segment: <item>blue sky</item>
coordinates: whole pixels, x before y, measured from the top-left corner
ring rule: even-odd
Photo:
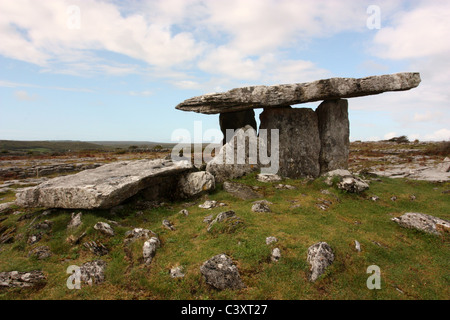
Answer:
[[[378,140],[406,134],[410,139],[431,140],[450,140],[449,116],[450,42],[446,40],[450,29],[450,1],[426,1],[304,0],[179,0],[145,1],[54,0],[50,1],[17,0],[0,1],[0,139],[31,140],[132,140],[170,142],[173,131],[181,128],[193,132],[194,121],[202,121],[203,129],[218,128],[218,115],[205,115],[175,110],[177,104],[188,98],[206,93],[225,91],[239,86],[302,82],[332,77],[359,77],[408,71],[419,71],[422,77],[422,84],[412,91],[349,99],[351,140]],[[379,9],[380,28],[368,28],[368,22],[379,17],[366,10],[372,5]],[[316,108],[318,103],[300,106]]]

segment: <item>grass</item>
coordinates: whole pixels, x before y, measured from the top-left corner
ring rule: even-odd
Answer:
[[[44,288],[0,290],[0,299],[195,299],[199,300],[234,299],[450,299],[449,234],[439,237],[400,227],[389,219],[407,212],[421,212],[450,220],[450,196],[441,192],[449,189],[450,183],[438,184],[387,178],[372,182],[368,191],[362,195],[348,194],[327,185],[320,179],[314,181],[300,180],[287,180],[282,183],[295,185],[297,190],[279,190],[273,187],[278,183],[268,184],[257,182],[253,174],[238,181],[253,186],[259,186],[264,198],[272,202],[272,213],[255,213],[251,211],[252,201],[242,201],[223,191],[220,185],[214,193],[197,200],[197,204],[187,207],[190,215],[186,216],[177,213],[185,207],[183,202],[171,203],[159,208],[144,210],[142,215],[136,215],[137,211],[130,203],[113,216],[107,211],[83,211],[83,225],[75,233],[87,232],[83,241],[94,240],[103,243],[111,252],[100,258],[108,262],[105,284],[90,287],[84,284],[81,290],[70,290],[66,287],[67,267],[99,259],[81,245],[72,246],[64,241],[70,234],[66,228],[71,211],[56,211],[40,220],[52,220],[54,224],[51,232],[45,234],[41,241],[31,247],[26,242],[30,220],[17,221],[21,215],[10,215],[1,223],[5,226],[18,226],[17,234],[23,234],[21,240],[0,246],[0,271],[24,271],[40,269],[47,275],[48,281]],[[226,253],[236,262],[246,288],[235,291],[229,290],[217,291],[206,285],[199,270],[203,262],[219,253]],[[131,247],[132,263],[125,253],[123,242],[125,232],[135,227],[147,228],[158,234],[162,244],[148,268],[140,260],[142,253],[142,243],[136,243]],[[315,284],[308,281],[309,267],[306,258],[308,247],[319,241],[326,241],[334,249],[335,261]],[[202,222],[205,216],[233,209],[243,223],[234,231],[220,225],[207,233],[207,225]],[[372,264],[381,268],[381,290],[370,290],[366,287],[367,269]],[[92,228],[96,222],[111,219],[121,224],[115,228],[116,235],[108,238]],[[48,245],[54,254],[48,259],[41,261],[27,258],[28,250],[37,245]],[[223,202],[229,206],[208,210],[198,208],[198,204],[207,199]],[[170,267],[182,265],[186,274],[184,278],[172,279],[169,274]],[[282,256],[278,263],[270,262],[270,253],[275,246],[280,248]],[[317,208],[318,198],[333,202],[326,211]],[[162,227],[162,219],[169,219],[177,227],[174,232]],[[264,239],[269,236],[278,237],[278,243],[267,246]],[[354,247],[354,239],[361,243],[362,252],[358,253]],[[376,194],[380,199],[377,203],[369,199]],[[397,196],[397,202],[389,200],[393,195]],[[409,200],[413,193],[417,200]],[[331,194],[321,193],[326,188]]]

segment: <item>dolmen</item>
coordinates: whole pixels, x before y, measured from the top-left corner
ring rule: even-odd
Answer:
[[[311,177],[315,178],[329,171],[348,168],[349,142],[348,98],[380,94],[384,92],[395,91],[405,91],[416,87],[421,83],[420,73],[398,73],[389,75],[373,76],[359,79],[351,78],[333,78],[306,83],[286,84],[267,86],[255,86],[236,88],[226,92],[208,94],[188,99],[176,106],[178,110],[195,112],[205,114],[220,114],[219,120],[222,133],[226,136],[227,129],[235,130],[249,126],[256,129],[256,125],[254,109],[260,108],[264,109],[260,116],[260,123],[259,132],[263,129],[279,129],[279,175],[290,178]],[[292,105],[314,102],[323,101],[315,111],[310,108],[293,108]],[[268,134],[266,144],[270,146],[270,137]],[[225,143],[230,142],[224,138]]]

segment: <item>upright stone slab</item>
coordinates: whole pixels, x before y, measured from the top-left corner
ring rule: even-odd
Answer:
[[[246,127],[248,125],[255,129],[257,129],[254,110],[250,109],[250,110],[239,111],[237,112],[221,113],[219,117],[219,121],[221,130],[224,136],[223,144],[228,143],[231,138],[230,136],[227,141],[226,130],[231,129],[235,130]]]
[[[318,119],[316,114],[312,109],[306,108],[294,108],[287,107],[283,108],[277,108],[265,109],[260,115],[260,129],[267,129],[267,140],[268,150],[271,150],[270,129],[279,129],[279,175],[290,178],[311,177],[318,177],[320,173],[319,157],[320,151],[320,144],[318,124]]]
[[[348,101],[344,99],[340,99],[336,100],[327,100],[320,104],[316,111],[318,118],[319,136],[320,134],[321,145],[320,158],[319,158],[321,174],[337,169],[348,169],[349,144],[350,146],[349,137]]]

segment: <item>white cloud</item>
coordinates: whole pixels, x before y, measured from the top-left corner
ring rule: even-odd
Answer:
[[[397,136],[397,133],[395,132],[391,132],[389,133],[388,133],[384,135],[384,139],[388,140],[393,138]]]
[[[17,97],[15,98],[21,101],[34,101],[39,97],[35,94],[31,95],[26,91],[24,90],[19,90],[14,92],[14,96]]]
[[[431,134],[428,134],[424,136],[423,140],[438,141],[449,141],[450,139],[450,130],[448,129],[443,128]]]

